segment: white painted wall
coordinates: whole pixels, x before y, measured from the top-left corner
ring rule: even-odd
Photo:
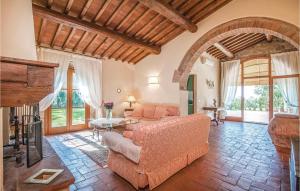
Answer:
[[[37,59],[35,45],[34,28],[32,8],[32,4],[31,0],[1,0],[1,55],[3,56],[35,60]]]
[[[259,16],[279,19],[293,24],[299,26],[299,0],[234,0],[228,4],[197,24],[199,30],[195,33],[185,32],[170,42],[166,45],[162,47],[162,52],[158,55],[151,55],[142,60],[141,62],[136,65],[135,78],[135,88],[139,90],[141,101],[148,102],[164,102],[180,104],[182,113],[186,112],[186,99],[181,97],[181,95],[186,95],[179,90],[179,85],[176,83],[172,83],[173,73],[178,67],[185,54],[192,45],[204,34],[213,28],[223,23],[234,19],[253,16]],[[147,85],[147,76],[152,75],[153,74],[159,74],[160,78],[160,87],[154,90],[149,88]],[[205,71],[209,74],[214,75],[214,71]],[[201,94],[201,89],[198,96],[206,96]]]
[[[197,104],[196,102],[197,108],[197,112],[204,112],[202,108],[205,106],[213,106],[213,99],[216,99],[218,105],[219,93],[219,63],[214,63],[213,65],[203,64],[201,63],[199,59],[198,59],[194,65],[191,71],[191,74],[195,74],[197,77],[197,83],[196,81],[197,87]],[[215,86],[213,87],[215,88],[209,88],[207,84],[206,80],[214,81]]]
[[[103,79],[102,77],[103,90],[102,88],[103,94],[103,100],[106,101],[113,101],[115,106],[114,105],[113,112],[113,116],[122,116],[125,108],[129,107],[129,105],[126,101],[128,95],[132,95],[134,80],[134,67],[131,65],[120,62],[122,61],[107,60],[103,60],[102,71]],[[121,89],[121,93],[117,93],[117,88]]]

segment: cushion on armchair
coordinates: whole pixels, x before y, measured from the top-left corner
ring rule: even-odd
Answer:
[[[103,143],[109,147],[109,149],[110,149],[118,153],[120,153],[127,158],[132,161],[136,163],[139,163],[140,157],[141,147],[136,145],[129,139],[124,137],[120,134],[115,132],[105,132],[102,139]]]

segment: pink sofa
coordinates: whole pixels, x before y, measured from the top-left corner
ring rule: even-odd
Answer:
[[[180,116],[180,112],[178,107],[173,105],[161,104],[142,104],[144,105],[140,105],[134,108],[134,111],[125,113],[125,118],[128,119],[137,119],[141,122],[143,123],[154,121],[164,120],[175,116]]]
[[[282,114],[278,113],[280,114],[275,114],[274,118],[270,121],[268,128],[268,131],[272,140],[273,144],[275,145],[277,149],[290,149],[290,144],[291,138],[300,137],[300,132],[299,115],[286,114]]]
[[[145,187],[149,185],[149,188],[152,189],[164,182],[164,181],[177,172],[208,152],[208,140],[210,125],[210,118],[202,114],[194,114],[194,115],[170,118],[167,120],[159,121],[149,124],[138,124],[131,126],[129,131],[125,131],[124,134],[127,134],[127,138],[122,137],[128,141],[130,137],[130,144],[141,147],[140,148],[139,162],[134,162],[124,155],[110,149],[108,160],[108,167],[115,172],[130,182],[136,189]]]

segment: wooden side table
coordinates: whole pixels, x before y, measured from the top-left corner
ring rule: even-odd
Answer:
[[[134,109],[132,108],[126,108],[124,111],[124,116],[125,118],[131,116],[132,113]]]
[[[127,112],[125,111],[133,111],[135,109],[133,108],[127,108],[123,111]]]
[[[211,106],[213,107],[207,106],[202,108],[204,109],[202,110],[208,111],[212,111],[214,114],[213,119],[210,121],[216,122],[217,126],[219,125],[219,120],[217,116],[218,116],[217,113],[225,110],[223,109],[225,108],[215,107]]]

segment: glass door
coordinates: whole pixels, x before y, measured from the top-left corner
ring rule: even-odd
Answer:
[[[269,95],[270,74],[269,69],[270,67],[268,58],[262,58],[258,59],[254,59],[247,61],[242,64],[243,68],[243,121],[247,122],[262,123],[266,124],[269,123],[270,93]]]
[[[54,100],[47,113],[49,113],[50,114],[48,126],[49,126],[49,133],[53,134],[67,132],[68,126],[69,125],[68,122],[68,107],[69,103],[68,96],[68,87],[67,80],[65,80],[65,83],[64,83],[62,88],[55,99]]]
[[[87,119],[89,116],[89,105],[85,104],[80,94],[79,89],[79,84],[74,71],[71,67],[68,71],[66,82],[63,86],[57,97],[56,97],[51,106],[47,111],[49,117],[46,121],[47,134],[53,134],[62,133],[79,130],[83,129],[87,127]]]
[[[269,78],[254,78],[252,79],[245,79],[244,82],[244,121],[247,122],[263,123],[266,124],[269,122]]]
[[[76,76],[76,72],[75,74],[73,70],[72,75],[72,85],[71,96],[72,94],[71,101],[71,126],[71,130],[78,130],[84,128],[86,125],[86,115],[87,111],[86,109],[86,105],[81,97],[79,90],[79,85],[78,80]]]

